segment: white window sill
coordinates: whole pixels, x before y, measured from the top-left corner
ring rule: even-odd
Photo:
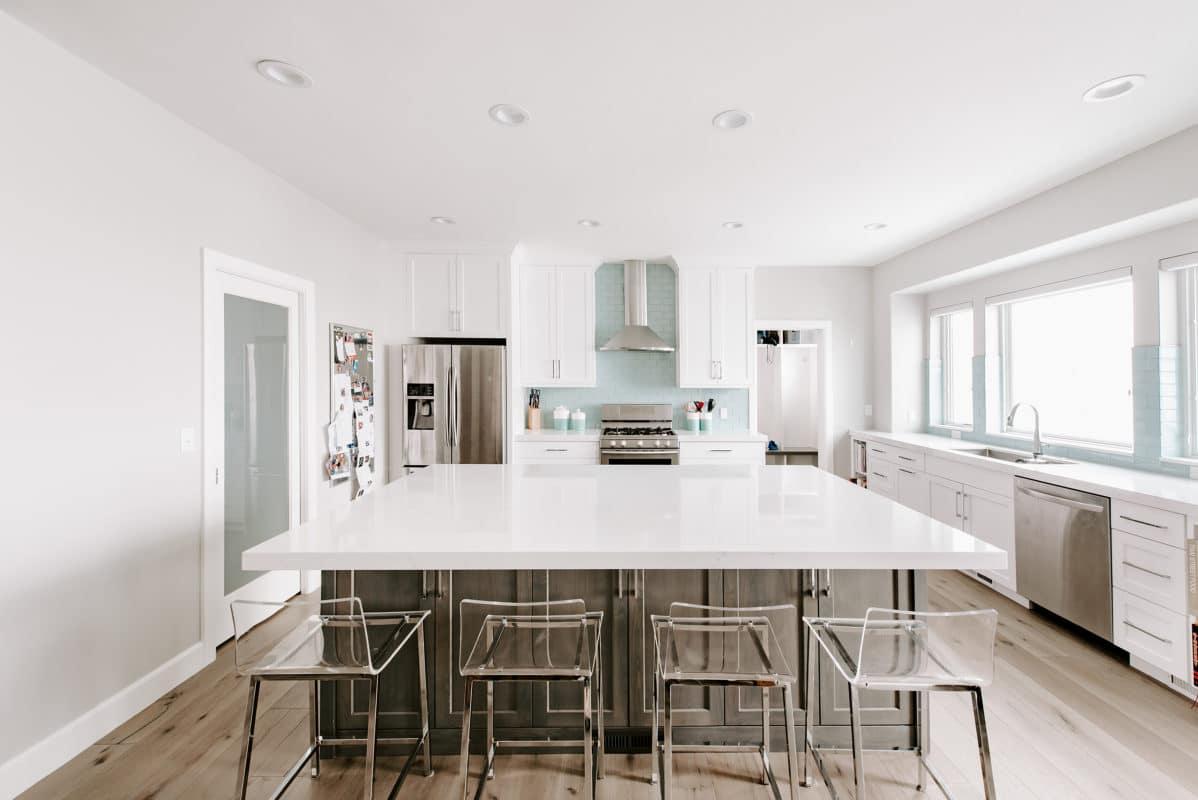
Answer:
[[[930,431],[942,431],[950,433],[954,432],[959,433],[972,433],[974,429],[972,425],[954,425],[941,423],[939,424],[931,424],[927,426]]]
[[[1184,457],[1168,457],[1162,456],[1160,459],[1161,463],[1179,465],[1191,467],[1198,467],[1198,456]]]
[[[1042,437],[1042,445],[1047,449],[1053,447],[1064,447],[1073,449],[1090,451],[1103,454],[1133,456],[1135,451],[1130,447],[1084,442],[1052,438]],[[1030,449],[1033,440],[1032,436],[1019,433],[1003,432],[989,435],[995,438],[1003,439]]]

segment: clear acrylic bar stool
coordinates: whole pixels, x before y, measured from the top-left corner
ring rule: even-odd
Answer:
[[[462,797],[469,798],[469,767],[472,702],[477,683],[486,684],[486,732],[484,769],[474,796],[480,798],[487,780],[492,779],[497,748],[564,748],[581,750],[584,762],[583,798],[594,800],[596,780],[603,778],[604,741],[600,638],[603,612],[586,612],[584,600],[529,602],[495,602],[464,599],[460,603],[459,668],[465,682],[461,745]],[[494,733],[494,687],[497,682],[541,682],[545,681],[574,681],[581,686],[582,736],[580,740],[496,740]],[[598,710],[597,747],[592,724],[593,713]]]
[[[417,754],[423,751],[424,776],[432,775],[425,659],[424,622],[430,611],[364,612],[359,597],[324,600],[303,596],[283,602],[238,600],[231,603],[235,635],[234,657],[238,673],[251,679],[235,797],[245,800],[253,750],[258,703],[263,680],[311,681],[309,697],[310,706],[309,747],[287,773],[271,798],[281,797],[305,765],[311,760],[311,775],[318,776],[320,767],[320,746],[365,745],[366,773],[363,797],[372,800],[377,745],[413,745],[391,791],[392,797],[404,781]],[[400,651],[414,641],[417,650],[421,733],[419,737],[377,738],[380,676]],[[326,738],[320,736],[319,693],[321,680],[363,680],[369,684],[367,735],[363,738]],[[254,627],[276,613],[280,616],[261,628]],[[270,635],[277,625],[281,633]]]
[[[996,795],[981,690],[993,681],[994,651],[998,613],[994,609],[953,612],[920,612],[870,608],[863,619],[831,618],[807,618],[808,697],[814,697],[818,652],[822,650],[849,685],[851,739],[856,800],[865,799],[860,691],[866,689],[915,692],[954,691],[971,693],[986,800],[995,800]],[[917,789],[923,790],[927,771],[947,798],[951,796],[935,771],[927,764],[923,729],[926,721],[920,718],[920,742],[916,748],[919,769]],[[830,780],[821,756],[824,750],[815,746],[811,732],[811,713],[807,714],[805,741],[832,799],[838,796]],[[803,760],[803,782],[809,786],[806,751]]]
[[[769,785],[776,800],[782,796],[769,759],[771,688],[782,689],[791,800],[797,799],[799,788],[793,692],[796,680],[776,632],[797,629],[797,608],[792,605],[760,607],[718,607],[673,602],[667,615],[651,615],[657,666],[653,695],[654,706],[651,741],[653,750],[651,782],[658,783],[658,759],[661,763],[661,796],[667,800],[672,796],[672,757],[675,752],[758,752],[762,769],[761,783]],[[674,745],[672,739],[672,688],[679,685],[754,687],[761,689],[762,717],[762,743],[734,745]],[[664,731],[660,747],[658,743],[659,707],[664,706]]]

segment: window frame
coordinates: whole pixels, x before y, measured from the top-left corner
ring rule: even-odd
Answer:
[[[997,332],[996,353],[998,358],[999,418],[999,434],[1029,441],[1033,435],[1033,429],[1006,425],[1013,401],[1012,381],[1011,324],[1010,314],[1012,306],[1020,302],[1056,295],[1062,295],[1115,284],[1127,284],[1132,294],[1130,301],[1134,327],[1135,291],[1131,268],[1125,267],[989,298],[986,305],[997,313]],[[1088,439],[1056,433],[1041,428],[1041,441],[1079,448],[1126,453],[1134,453],[1135,439],[1134,399],[1133,399],[1130,441],[1124,442],[1096,439]],[[1127,358],[1131,358],[1130,348],[1134,347],[1134,331]]]
[[[929,356],[936,356],[933,360],[938,361],[940,365],[940,377],[939,386],[930,386],[928,391],[935,391],[939,400],[939,419],[929,420],[929,426],[969,432],[974,429],[973,388],[972,362],[977,350],[974,335],[974,309],[972,301],[930,310],[928,315],[929,323]],[[969,421],[950,420],[948,411],[952,406],[951,387],[953,383],[951,338],[949,334],[949,326],[943,322],[954,314],[968,313],[971,331],[969,356],[970,412]]]
[[[1192,267],[1180,270],[1178,291],[1179,307],[1179,345],[1181,360],[1179,379],[1181,383],[1182,395],[1180,402],[1184,439],[1184,459],[1198,460],[1198,268]]]

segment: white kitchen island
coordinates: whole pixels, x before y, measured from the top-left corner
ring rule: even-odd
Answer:
[[[452,754],[459,748],[463,684],[458,672],[461,631],[459,605],[464,597],[502,601],[583,598],[591,610],[603,610],[604,709],[609,752],[648,752],[654,651],[648,620],[677,601],[728,606],[794,604],[800,611],[796,629],[777,632],[793,672],[805,662],[802,616],[861,616],[867,607],[926,608],[925,569],[1002,569],[1006,553],[960,531],[813,467],[740,465],[674,466],[506,465],[447,465],[418,470],[343,508],[277,536],[245,552],[242,565],[249,570],[322,570],[323,597],[361,596],[366,610],[428,609],[433,647],[429,668],[435,751]],[[758,691],[691,686],[675,689],[674,739],[679,743],[759,743],[762,718]],[[495,693],[496,725],[506,738],[576,737],[580,704],[576,685],[500,684]],[[907,694],[864,692],[864,738],[868,747],[907,748],[926,737],[927,708]],[[816,738],[821,745],[844,746],[850,741],[846,688],[821,661],[816,697],[798,691],[799,713],[815,713]],[[382,685],[380,724],[386,735],[407,736],[417,729],[418,694],[409,661],[399,661]],[[356,735],[365,728],[364,693],[343,686],[321,693],[323,735]],[[771,714],[773,747],[782,747],[783,720],[780,707]],[[713,667],[736,653],[711,652]]]
[[[243,569],[252,570],[685,569],[1003,569],[1007,563],[1005,551],[814,467],[742,465],[646,466],[534,465],[437,465],[414,472],[341,509],[268,540],[243,554]]]

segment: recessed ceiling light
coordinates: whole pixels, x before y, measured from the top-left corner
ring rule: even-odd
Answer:
[[[524,124],[528,121],[530,117],[527,111],[520,107],[512,104],[498,104],[491,107],[488,112],[490,117],[496,122],[502,125],[509,126],[519,126]]]
[[[864,229],[867,231],[879,231],[885,229],[888,225],[885,223],[876,222],[874,223],[865,224]]]
[[[721,224],[726,229],[732,230],[739,229],[743,227],[743,223],[738,221],[727,221]]]
[[[310,76],[300,68],[286,62],[266,59],[258,61],[255,66],[259,74],[276,83],[291,88],[308,88],[312,86],[313,82]]]
[[[455,225],[457,221],[452,218],[444,216],[434,216],[430,218],[430,222],[441,225]]]
[[[753,119],[753,115],[749,112],[737,109],[732,109],[719,112],[712,120],[712,125],[718,129],[727,130],[734,130],[746,127],[752,123]]]
[[[577,225],[587,228],[595,228],[600,226],[600,222],[593,219],[586,218],[578,220]]]
[[[1082,96],[1083,101],[1092,103],[1110,100],[1124,95],[1132,91],[1144,82],[1145,76],[1141,74],[1129,74],[1104,81],[1088,89]]]

